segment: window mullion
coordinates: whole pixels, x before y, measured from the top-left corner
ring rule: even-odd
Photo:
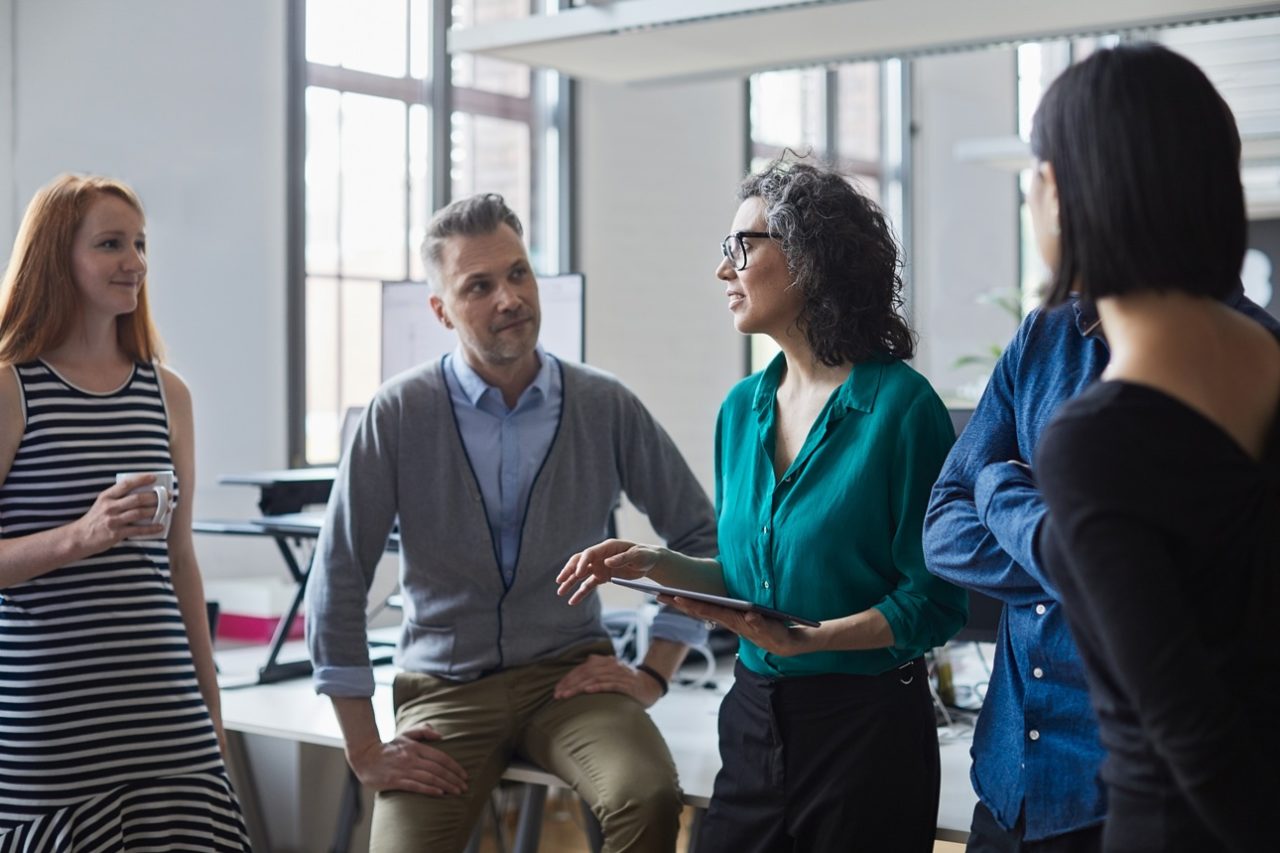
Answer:
[[[431,210],[438,210],[448,204],[451,199],[452,183],[451,179],[452,75],[451,61],[447,46],[447,37],[452,15],[452,0],[432,0],[431,15],[432,66],[431,75],[431,158]]]

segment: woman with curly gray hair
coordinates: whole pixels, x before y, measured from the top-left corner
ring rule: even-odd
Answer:
[[[741,637],[734,685],[721,706],[720,746],[723,763],[698,842],[703,851],[829,851],[834,850],[931,851],[940,781],[936,729],[922,654],[955,634],[966,618],[965,593],[926,572],[920,540],[927,496],[955,436],[945,408],[926,380],[902,361],[912,355],[913,334],[898,312],[901,302],[898,249],[881,210],[839,175],[804,163],[778,161],[740,186],[738,207],[718,271],[738,331],[770,335],[782,351],[765,370],[737,383],[722,405],[716,435],[716,479],[720,556],[700,560],[664,549],[611,539],[572,557],[560,577],[562,594],[575,586],[572,603],[608,578],[648,575],[666,585],[730,596],[821,622],[812,628],[676,596],[669,601],[690,614],[721,624]]]

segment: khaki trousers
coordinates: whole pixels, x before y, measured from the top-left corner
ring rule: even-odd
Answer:
[[[603,829],[605,853],[669,853],[674,850],[681,802],[674,764],[665,742],[640,702],[618,693],[583,694],[562,701],[551,698],[557,681],[591,654],[613,654],[612,647],[606,642],[581,646],[557,658],[504,671],[470,682],[454,682],[419,673],[397,674],[393,689],[397,732],[422,723],[430,724],[444,737],[431,744],[452,756],[468,772],[468,789],[462,796],[433,796],[397,791],[377,793],[372,820],[371,853],[451,853],[463,850],[491,792],[513,756],[525,759],[562,778],[591,808]]]

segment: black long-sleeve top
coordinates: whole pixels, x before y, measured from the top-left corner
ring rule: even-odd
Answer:
[[[1225,851],[1275,850],[1275,814],[1280,808],[1280,499],[1280,419],[1274,422],[1264,459],[1255,461],[1229,434],[1196,410],[1151,387],[1123,382],[1101,382],[1064,406],[1039,443],[1034,470],[1050,511],[1038,540],[1044,565],[1060,591],[1074,638],[1080,647],[1107,757],[1101,776],[1110,787],[1185,814],[1194,830],[1177,838],[1151,839],[1152,849],[1203,849],[1191,836],[1215,839]]]

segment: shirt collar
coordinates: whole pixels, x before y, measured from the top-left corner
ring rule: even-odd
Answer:
[[[1077,329],[1082,336],[1088,337],[1099,328],[1100,319],[1095,304],[1081,299],[1073,295],[1071,305],[1075,315],[1075,321]],[[1240,309],[1245,296],[1242,283],[1237,282],[1231,291],[1223,298],[1222,302],[1229,307]]]
[[[868,361],[854,366],[849,375],[835,393],[831,402],[830,417],[837,418],[852,410],[869,413],[873,410],[884,367],[884,362]],[[785,356],[780,352],[761,373],[753,403],[754,411],[763,414],[771,411],[785,366]]]
[[[478,406],[480,400],[488,390],[499,391],[496,387],[489,384],[475,371],[467,361],[459,344],[452,354],[448,362],[463,393],[473,406]],[[539,369],[529,387],[522,392],[521,399],[532,390],[536,390],[544,400],[548,396],[552,380],[552,364],[544,349],[539,343],[534,350],[539,362]]]

